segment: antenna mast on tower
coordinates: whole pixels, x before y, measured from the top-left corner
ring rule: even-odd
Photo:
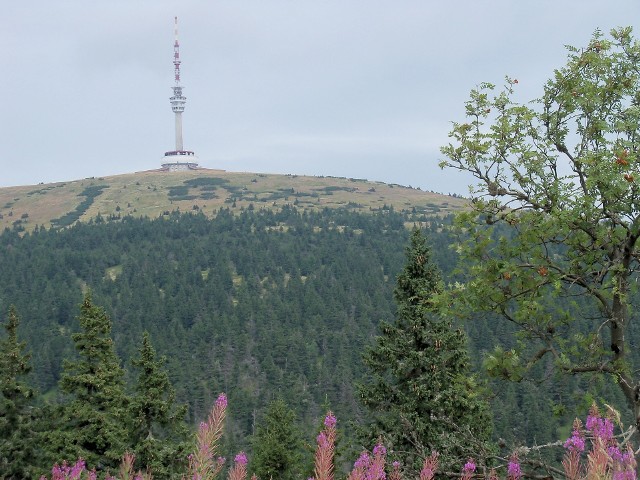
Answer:
[[[175,25],[174,30],[175,34],[174,51],[174,58],[173,62],[174,66],[175,85],[173,87],[173,95],[170,99],[172,109],[175,114],[175,150],[179,152],[184,150],[183,146],[182,129],[182,112],[184,112],[186,102],[186,98],[182,94],[182,87],[180,83],[180,65],[178,31],[177,17],[175,17]]]
[[[173,96],[170,97],[171,108],[175,115],[175,150],[167,152],[164,154],[165,160],[176,160],[170,163],[166,163],[162,165],[164,170],[180,170],[197,168],[197,163],[195,163],[195,156],[194,152],[184,150],[182,130],[182,114],[185,108],[186,100],[182,93],[183,88],[181,84],[180,71],[180,67],[181,63],[179,50],[178,27],[177,15],[174,19],[174,33],[175,37],[174,44],[174,56],[173,60],[174,68],[174,77]],[[182,157],[186,162],[182,163],[179,161]]]

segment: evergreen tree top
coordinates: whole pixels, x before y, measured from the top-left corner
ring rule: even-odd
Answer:
[[[406,249],[406,256],[407,260],[403,269],[397,277],[397,283],[394,293],[399,310],[408,309],[412,310],[412,318],[424,309],[428,309],[432,294],[441,291],[442,287],[441,273],[438,267],[432,260],[431,249],[425,236],[420,229],[415,228],[410,237],[410,242]]]
[[[376,338],[376,345],[366,350],[363,359],[371,374],[370,382],[359,387],[361,401],[371,412],[375,422],[363,436],[364,443],[372,443],[381,435],[385,444],[390,446],[394,456],[403,461],[409,470],[417,469],[421,460],[412,453],[418,450],[424,452],[435,450],[442,454],[443,463],[451,467],[471,456],[478,458],[487,450],[491,426],[487,403],[481,399],[478,388],[469,372],[469,358],[464,334],[459,330],[452,329],[447,320],[439,318],[430,306],[432,296],[442,290],[441,274],[432,260],[430,249],[423,234],[417,229],[412,232],[409,246],[406,250],[407,261],[397,280],[395,293],[398,309],[396,323],[382,323],[382,335]]]
[[[30,361],[31,355],[23,352],[26,348],[26,342],[19,342],[17,332],[20,320],[17,312],[15,306],[10,305],[7,322],[4,326],[6,333],[6,337],[0,340],[0,374],[3,380],[2,385],[3,390],[8,386],[8,379],[28,374],[31,370]]]

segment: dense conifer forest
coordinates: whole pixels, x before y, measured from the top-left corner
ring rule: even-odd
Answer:
[[[59,230],[39,228],[27,234],[6,230],[0,237],[0,311],[7,312],[13,304],[21,319],[18,335],[26,343],[33,369],[27,380],[37,393],[36,405],[64,404],[67,393],[60,388],[64,360],[79,361],[72,336],[80,330],[78,318],[84,293],[90,292],[93,304],[102,307],[112,323],[111,335],[124,377],[124,389],[132,393],[138,373],[131,360],[139,358],[144,332],[158,355],[163,356],[177,404],[187,404],[184,422],[191,430],[205,417],[219,392],[227,392],[230,405],[225,440],[227,447],[252,452],[251,438],[260,430],[269,403],[280,399],[295,412],[297,433],[310,445],[320,419],[329,407],[339,414],[343,427],[341,445],[344,453],[361,450],[350,422],[363,422],[364,416],[355,387],[369,378],[361,355],[372,344],[382,322],[393,323],[397,310],[393,295],[412,224],[405,215],[389,211],[368,215],[339,209],[304,214],[291,207],[278,212],[249,210],[235,216],[223,208],[213,220],[199,214],[175,214],[157,220],[126,218],[116,221],[97,220]],[[464,325],[472,367],[486,385],[483,394],[491,406],[494,440],[508,446],[554,441],[569,433],[576,406],[588,407],[579,383],[572,379],[560,381],[549,375],[545,383],[507,383],[486,377],[481,366],[487,352],[499,343],[508,349],[513,341],[510,326],[501,319],[481,317]],[[445,282],[455,282],[456,254],[451,247],[450,218],[433,218],[422,226]],[[613,404],[620,400],[612,390],[606,400]]]

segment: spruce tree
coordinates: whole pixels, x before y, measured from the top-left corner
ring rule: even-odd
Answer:
[[[363,359],[370,372],[370,382],[359,386],[360,400],[373,416],[373,426],[361,436],[370,449],[376,437],[381,436],[392,457],[402,461],[409,472],[419,470],[420,461],[434,450],[439,452],[443,469],[455,469],[469,457],[481,458],[486,451],[491,430],[491,422],[487,403],[480,398],[479,389],[469,371],[469,361],[464,333],[439,316],[432,305],[432,298],[442,290],[441,272],[432,261],[430,249],[420,229],[415,229],[411,236],[405,267],[397,278],[397,285],[394,293],[397,306],[397,317],[395,323],[382,323],[382,335],[377,337],[375,345],[366,350]]]
[[[165,357],[156,358],[156,352],[149,339],[149,334],[145,331],[138,357],[132,360],[132,364],[140,370],[134,394],[129,405],[133,423],[132,436],[133,448],[138,468],[149,471],[155,479],[176,478],[180,469],[185,467],[188,451],[187,437],[188,432],[184,422],[187,409],[186,405],[176,405],[175,393],[167,373],[163,368],[166,361]]]
[[[80,308],[79,320],[81,331],[72,335],[78,355],[77,359],[64,361],[63,366],[64,370],[59,383],[60,389],[69,396],[68,401],[60,410],[59,429],[49,434],[48,441],[55,461],[74,461],[78,458],[83,458],[89,466],[100,469],[114,468],[119,464],[127,446],[128,432],[128,423],[123,378],[124,374],[115,351],[114,343],[111,337],[111,320],[102,308],[93,304],[90,294],[86,294]]]
[[[0,340],[0,478],[9,480],[27,478],[35,475],[31,468],[34,458],[34,413],[31,403],[34,396],[34,390],[25,382],[25,378],[31,370],[29,354],[24,353],[26,343],[18,341],[17,331],[19,324],[19,318],[14,305],[9,308],[8,320],[4,327],[6,331],[6,336]]]
[[[261,421],[258,425],[253,440],[253,447],[254,451],[251,468],[260,479],[266,480],[273,479],[290,480],[300,477],[301,452],[302,443],[300,435],[296,425],[296,413],[290,409],[282,398],[277,398],[269,404]]]

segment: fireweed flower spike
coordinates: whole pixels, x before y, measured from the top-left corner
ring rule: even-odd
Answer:
[[[507,475],[508,480],[519,480],[522,475],[520,465],[517,454],[514,453],[511,457],[508,464]]]
[[[595,438],[602,438],[603,444],[608,445],[613,440],[614,426],[610,418],[602,418],[596,405],[593,405],[590,410],[586,423],[587,430],[591,431]]]
[[[628,444],[627,449],[623,454],[616,446],[614,455],[612,455],[613,465],[612,464],[613,472],[612,480],[637,480],[636,467],[636,462],[633,450]]]
[[[400,464],[397,460],[392,463],[392,470],[389,476],[389,480],[402,480],[402,475],[400,469]]]
[[[469,459],[463,468],[461,477],[463,480],[467,480],[471,479],[474,475],[476,469],[476,465],[473,459]]]
[[[224,409],[226,409],[227,405],[227,398],[225,393],[221,393],[218,397],[214,406]]]
[[[348,480],[365,480],[367,472],[371,463],[371,459],[367,451],[363,451],[355,462],[353,468],[348,477]]]
[[[366,476],[366,480],[386,480],[385,468],[386,458],[386,448],[380,443],[374,447],[373,452],[374,456]]]
[[[84,460],[80,458],[72,468],[69,477],[71,479],[79,479],[86,466]]]
[[[590,410],[586,423],[586,427],[593,435],[591,451],[587,454],[587,464],[588,468],[587,475],[590,478],[603,478],[609,468],[610,456],[608,450],[609,447],[615,445],[615,441],[613,437],[613,424],[609,418],[602,418],[595,404]]]
[[[73,466],[68,465],[65,460],[61,465],[55,464],[52,470],[51,480],[79,480],[86,467],[84,460],[80,457]],[[95,471],[87,472],[90,479],[95,477]],[[40,480],[46,480],[46,476],[42,476]]]
[[[334,448],[336,433],[336,426],[337,422],[336,418],[330,410],[326,416],[324,422],[324,428],[317,437],[317,444],[315,456],[315,465],[314,470],[315,476],[315,480],[333,480],[333,466]]]
[[[577,419],[574,421],[572,435],[564,444],[565,452],[562,463],[567,480],[576,480],[582,477],[582,467],[580,462],[581,454],[585,448],[585,441],[581,422]]]
[[[325,427],[331,428],[335,428],[337,423],[337,420],[335,416],[333,416],[332,412],[328,412],[327,416],[325,418],[324,423]]]
[[[119,480],[135,480],[139,478],[142,478],[138,472],[138,475],[134,475],[134,471],[135,455],[129,452],[126,452],[123,457],[120,467],[120,473]]]
[[[223,457],[214,458],[219,445],[219,441],[222,435],[227,404],[227,396],[222,392],[218,397],[208,417],[207,421],[200,424],[196,437],[196,449],[194,453],[189,456],[189,473],[187,478],[191,480],[209,480],[215,478],[219,473],[224,463]]]
[[[422,469],[420,473],[420,480],[432,480],[434,477],[438,467],[438,459],[439,453],[434,451],[429,457],[425,458]]]
[[[228,480],[245,480],[247,475],[247,458],[245,452],[241,452],[235,456],[233,468],[229,471]]]

